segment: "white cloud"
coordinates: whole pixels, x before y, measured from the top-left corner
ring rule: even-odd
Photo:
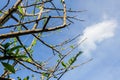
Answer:
[[[117,26],[117,21],[115,20],[104,20],[104,21],[97,23],[93,25],[89,26],[84,29],[82,38],[88,38],[81,44],[81,48],[84,52],[84,55],[89,56],[90,56],[91,51],[95,50],[97,46],[97,43],[100,43],[107,39],[108,39],[114,36],[114,33]]]

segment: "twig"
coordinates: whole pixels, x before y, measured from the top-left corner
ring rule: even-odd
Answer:
[[[0,27],[6,23],[10,18],[10,14],[11,16],[13,12],[17,10],[18,5],[23,1],[21,0],[17,0],[17,1],[14,6],[7,11],[6,10],[5,14],[3,14],[0,18]]]
[[[11,0],[8,0],[6,4],[0,11],[4,10],[8,5],[10,1]]]

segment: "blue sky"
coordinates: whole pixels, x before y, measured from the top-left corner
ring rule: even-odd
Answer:
[[[119,19],[120,13],[119,9],[120,7],[120,0],[64,0],[67,2],[68,6],[67,6],[68,8],[72,7],[73,9],[80,10],[87,10],[76,15],[81,19],[86,20],[83,22],[76,21],[75,24],[72,24],[69,29],[69,31],[67,30],[62,31],[65,33],[56,34],[58,33],[55,34],[63,37],[64,34],[64,37],[69,37],[80,33],[84,33],[83,34],[78,41],[78,43],[84,38],[88,38],[83,42],[79,48],[81,51],[81,48],[84,52],[83,55],[81,55],[76,63],[76,64],[80,64],[83,62],[88,60],[89,59],[93,58],[93,60],[92,61],[73,70],[65,74],[61,80],[119,80],[120,68],[120,41],[120,35],[119,37],[120,31],[120,26],[119,28],[120,22],[120,17]],[[19,72],[15,75],[26,77],[29,73],[29,72],[24,75],[22,75],[24,74]],[[39,58],[40,55],[42,60],[43,59],[47,56],[44,56],[44,54],[34,54]],[[52,40],[51,38],[53,37],[49,36],[51,37],[46,37],[50,39],[50,41],[45,40],[49,43],[57,41],[56,40],[57,39]],[[38,52],[44,52],[44,49],[46,49],[46,47],[42,47],[42,50],[36,49]],[[65,38],[59,38],[58,36],[59,40],[58,41],[60,41]],[[48,51],[50,50],[46,50],[46,52]],[[49,56],[49,54],[46,55]]]
[[[119,33],[120,27],[119,28],[120,17],[119,19],[120,13],[119,9],[120,5],[119,6],[120,2],[119,0],[77,0],[75,1],[71,1],[70,4],[76,8],[77,6],[77,9],[87,10],[88,11],[79,14],[80,17],[85,20],[85,22],[74,24],[77,26],[82,25],[83,29],[82,30],[83,36],[81,37],[87,37],[87,40],[82,44],[81,44],[80,48],[84,51],[83,55],[79,58],[76,64],[78,64],[82,63],[81,58],[85,58],[83,59],[86,60],[90,58],[92,58],[94,59],[90,62],[86,64],[81,66],[73,71],[71,71],[65,75],[62,79],[63,80],[119,80],[120,76],[119,77],[120,71],[120,53],[119,55],[120,49],[119,50],[120,44],[120,35],[119,37],[120,31]],[[77,30],[78,32],[78,29]],[[81,30],[80,31],[81,33]]]

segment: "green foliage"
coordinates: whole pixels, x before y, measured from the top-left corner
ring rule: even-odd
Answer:
[[[61,64],[64,68],[68,68],[70,66],[77,60],[78,56],[82,54],[82,51],[80,51],[80,52],[76,54],[76,55],[69,59],[67,63],[66,63],[62,61]],[[59,63],[59,60],[58,61]]]
[[[4,55],[4,57],[7,56],[13,57],[15,59],[23,58],[27,58],[28,57],[24,54],[20,54],[19,52],[21,47],[22,48],[24,47],[20,45],[19,45],[16,46],[16,45],[17,44],[13,45],[14,42],[8,42],[4,44],[2,44],[2,46],[4,49],[4,51],[2,52]],[[15,42],[15,43],[16,43],[17,42]]]
[[[28,47],[28,51],[29,51],[33,48],[32,47],[36,45],[37,41],[37,39],[35,37],[32,41],[31,45]],[[41,33],[40,33],[36,36],[39,37],[41,36]]]
[[[21,78],[19,77],[16,78],[19,80],[21,80]]]
[[[14,57],[17,59],[26,58],[28,57],[25,55],[19,55]]]
[[[71,57],[73,58],[70,58],[68,62],[69,62],[70,66],[71,65],[74,63],[75,59],[75,57]]]
[[[82,54],[82,51],[79,51],[76,55],[69,59],[67,63],[66,64],[63,60],[61,63],[61,64],[64,68],[68,68],[70,66],[77,60],[78,56]],[[59,56],[60,58],[62,57],[60,56]],[[60,60],[56,61],[59,62],[59,61]]]
[[[18,6],[18,9],[21,14],[24,14],[23,11],[22,7],[20,6]]]
[[[28,62],[32,62],[32,59],[30,58],[25,58],[24,60]]]
[[[75,47],[72,45],[69,47],[73,49]]]
[[[70,66],[71,65],[77,60],[77,59],[80,54],[82,54],[81,50],[80,52],[75,55],[74,57],[70,58],[68,62]]]
[[[19,45],[17,46],[15,46],[11,48],[6,50],[7,53],[11,53],[16,50],[18,50],[24,46]]]
[[[2,14],[1,10],[0,12],[0,16]]]
[[[23,79],[24,80],[29,80],[29,76],[28,76]],[[18,80],[23,80],[19,77],[17,77]]]
[[[40,8],[40,6],[38,5],[36,5],[36,8]]]
[[[68,66],[62,61],[61,63],[64,68],[66,68]]]
[[[7,43],[0,45],[2,46],[6,49],[7,49],[15,42],[7,42]]]
[[[61,54],[57,55],[60,57],[58,58],[62,58],[62,55]]]
[[[20,26],[17,26],[17,30],[20,31],[22,30],[21,24]]]
[[[14,73],[15,73],[15,70],[13,66],[7,63],[3,62],[1,62],[2,64],[5,68],[6,69],[11,72]]]
[[[29,76],[28,76],[23,79],[24,80],[29,80]]]
[[[42,75],[43,80],[45,77],[47,78],[50,77],[50,73],[47,73],[43,72]]]

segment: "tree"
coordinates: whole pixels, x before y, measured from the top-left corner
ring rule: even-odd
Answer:
[[[65,40],[61,43],[56,39],[55,34],[57,31],[57,33],[61,32],[61,31],[72,23],[73,23],[72,19],[83,21],[73,16],[67,16],[72,13],[80,12],[82,11],[76,11],[69,9],[66,8],[66,5],[64,0],[59,1],[47,0],[17,0],[13,1],[7,0],[7,3],[1,7],[0,14],[0,30],[1,34],[0,35],[0,62],[3,67],[1,70],[5,69],[3,73],[0,78],[0,79],[5,80],[12,80],[8,78],[10,77],[10,75],[14,73],[18,73],[16,72],[22,69],[21,68],[16,66],[22,66],[29,71],[31,71],[40,75],[41,80],[45,80],[54,79],[58,80],[68,71],[73,69],[79,66],[73,66],[73,63],[77,60],[78,56],[83,52],[81,51],[76,51],[78,52],[70,57],[68,56],[73,53],[73,50],[77,49],[77,47],[82,43],[76,44],[72,44],[71,42],[76,40],[80,35],[78,35],[70,39]],[[33,55],[37,55],[39,58],[39,54],[44,55],[46,59],[38,59]],[[28,76],[23,80],[28,80],[30,76]],[[51,39],[47,38],[47,35],[54,39]],[[52,42],[55,38],[57,42]],[[17,80],[21,80],[21,76],[17,78],[19,79]],[[40,54],[38,49],[38,48],[41,49]],[[56,5],[57,4],[60,6],[56,7]],[[45,51],[48,53],[43,53]],[[42,46],[43,47],[45,48],[43,50]],[[49,43],[49,41],[51,42],[53,43]],[[68,48],[65,47],[67,46]]]

